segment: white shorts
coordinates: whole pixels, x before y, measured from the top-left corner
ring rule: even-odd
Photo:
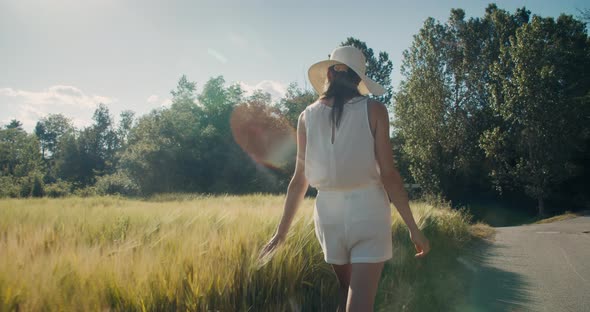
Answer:
[[[325,262],[333,264],[362,263],[372,263],[385,261],[392,258],[392,225],[391,210],[388,197],[383,185],[379,184],[346,190],[319,190],[315,201],[314,216],[315,233],[323,251]]]

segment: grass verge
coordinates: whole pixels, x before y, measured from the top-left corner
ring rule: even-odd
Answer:
[[[586,211],[576,212],[567,211],[562,214],[544,218],[542,217],[536,217],[528,224],[543,224],[550,223],[558,221],[565,220],[581,216],[590,214],[590,211]]]

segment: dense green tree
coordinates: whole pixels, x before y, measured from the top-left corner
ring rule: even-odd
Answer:
[[[511,14],[492,5],[487,8],[485,17],[465,19],[465,12],[460,9],[453,9],[448,21],[442,24],[431,18],[426,20],[423,27],[415,36],[411,47],[405,51],[401,71],[404,77],[394,101],[394,136],[402,145],[400,158],[408,162],[408,169],[412,176],[427,192],[436,193],[455,199],[464,195],[488,189],[490,183],[485,173],[488,169],[484,153],[477,143],[482,133],[493,126],[496,120],[490,105],[490,86],[500,84],[488,73],[500,53],[500,47],[505,46],[518,27],[528,20],[528,11],[523,8]]]
[[[445,120],[446,106],[451,95],[449,88],[445,83],[444,71],[445,59],[444,51],[445,27],[429,17],[415,37],[411,48],[405,51],[401,71],[405,78],[400,84],[400,90],[396,95],[394,106],[394,127],[403,143],[402,151],[410,162],[409,167],[413,177],[422,187],[427,192],[440,192],[444,182],[440,179],[445,177],[444,169],[450,162],[444,158],[442,139],[447,130]]]
[[[56,178],[77,185],[79,184],[86,185],[90,183],[90,179],[91,171],[83,171],[82,162],[86,159],[85,154],[81,154],[78,137],[80,135],[78,131],[65,134],[60,140],[58,148],[55,157],[55,174]]]
[[[42,178],[44,170],[40,149],[39,142],[36,136],[25,132],[22,128],[22,124],[16,120],[12,120],[4,129],[0,129],[0,196],[9,196],[14,197],[21,196],[25,197],[32,196],[43,196],[43,183]]]
[[[119,145],[117,133],[113,124],[113,118],[107,106],[101,103],[95,110],[93,114],[93,124],[79,131],[69,132],[61,136],[55,156],[56,178],[72,182],[81,186],[86,186],[94,184],[97,176],[113,173],[116,169],[117,157],[117,149]]]
[[[288,87],[286,92],[283,98],[276,102],[275,106],[279,109],[282,115],[288,120],[290,125],[295,129],[296,129],[299,116],[305,109],[309,105],[313,103],[317,99],[317,95],[311,91],[300,89],[296,83],[291,83]]]
[[[12,119],[9,124],[8,124],[4,127],[7,129],[14,129],[23,130],[22,126],[22,122],[19,121],[15,119]]]
[[[120,167],[139,187],[144,194],[150,194],[160,192],[177,192],[191,190],[198,190],[195,181],[199,179],[201,167],[199,162],[202,157],[198,147],[201,143],[200,134],[202,129],[199,118],[202,109],[196,102],[196,83],[190,82],[184,74],[180,79],[175,90],[171,91],[173,97],[171,106],[154,109],[149,113],[138,118],[136,124],[129,130],[127,147],[122,153]]]
[[[494,74],[502,81],[500,90],[495,91],[503,96],[495,98],[494,109],[501,116],[503,123],[484,134],[481,145],[486,151],[486,155],[496,163],[497,170],[492,172],[499,187],[522,187],[528,195],[538,201],[538,210],[541,215],[545,214],[544,200],[548,198],[558,185],[568,178],[579,173],[582,169],[574,165],[573,156],[581,150],[588,135],[587,130],[588,102],[586,96],[590,89],[590,43],[583,23],[567,15],[562,15],[557,19],[533,16],[531,23],[524,24],[518,29],[509,46],[503,46],[501,56],[494,68]]]
[[[125,148],[128,140],[128,136],[130,131],[134,124],[135,112],[128,110],[123,110],[119,116],[120,120],[116,132],[117,140],[119,144],[118,148],[123,149]]]
[[[107,106],[101,103],[96,109],[93,115],[93,124],[87,131],[87,150],[90,157],[96,161],[95,169],[101,173],[110,173],[114,170],[114,166],[116,162],[116,151],[119,144],[113,118]]]
[[[176,147],[166,135],[166,131],[162,127],[162,109],[153,109],[151,112],[138,118],[136,125],[130,130],[128,138],[128,146],[123,152],[120,163],[120,170],[124,170],[139,186],[143,193],[148,194],[155,192],[172,191],[172,186],[169,187],[171,172],[167,166],[174,163],[174,159],[171,157]]]
[[[28,134],[19,126],[20,122],[13,120],[5,129],[0,129],[0,172],[4,175],[18,177],[23,177],[34,172],[41,172],[43,168],[38,140],[35,135]]]
[[[60,113],[58,114],[50,114],[44,117],[40,120],[37,123],[34,131],[40,141],[43,158],[47,160],[52,158],[56,151],[60,140],[62,136],[75,130],[70,118]]]
[[[225,100],[228,94],[223,85],[224,81],[220,76],[210,80],[205,86],[201,95],[197,94],[196,83],[189,81],[186,76],[182,76],[175,90],[171,91],[173,97],[171,107],[154,110],[147,115],[139,118],[136,126],[131,129],[129,136],[129,148],[124,151],[121,165],[137,183],[145,193],[180,191],[208,191],[212,183],[216,182],[212,172],[220,167],[220,162],[218,149],[223,148],[224,142],[219,140],[223,132],[229,133],[225,128],[229,125],[224,125],[223,118],[219,116],[230,110]]]

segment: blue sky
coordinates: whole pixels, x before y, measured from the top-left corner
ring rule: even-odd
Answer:
[[[143,114],[154,108],[170,104],[170,93],[183,73],[200,87],[212,76],[223,75],[228,83],[239,82],[248,90],[259,88],[269,92],[277,99],[290,82],[296,82],[302,87],[309,87],[306,76],[307,69],[312,63],[326,58],[330,51],[349,36],[361,39],[375,50],[388,52],[394,64],[393,82],[396,87],[401,78],[399,70],[403,50],[409,47],[413,36],[429,15],[444,22],[453,8],[463,8],[468,16],[482,16],[489,1],[470,0],[454,1],[257,1],[203,1],[173,0],[165,1],[83,0],[0,0],[0,124],[4,125],[12,118],[19,119],[30,132],[38,119],[49,113],[63,113],[72,119],[77,127],[89,125],[95,107],[100,102],[106,103],[115,116],[124,108]],[[590,8],[585,1],[572,0],[554,1],[545,0],[523,1],[495,1],[500,8],[512,11],[525,5],[534,15],[557,16],[561,13],[578,15],[577,9]]]

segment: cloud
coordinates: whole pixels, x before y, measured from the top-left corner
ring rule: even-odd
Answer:
[[[207,50],[208,54],[220,62],[224,64],[228,62],[227,58],[219,52],[218,51],[211,48],[208,48]]]
[[[232,32],[231,31],[228,35],[228,37],[229,41],[233,43],[235,45],[240,48],[247,48],[248,46],[248,40],[242,35]]]
[[[149,96],[146,100],[148,104],[154,104],[158,102],[159,98],[157,95],[153,95]]]
[[[164,107],[165,106],[170,106],[172,103],[172,99],[168,98],[169,99],[165,99],[161,102],[160,106]]]
[[[10,88],[0,88],[0,103],[2,107],[0,118],[4,124],[11,119],[17,119],[23,123],[23,128],[28,131],[32,131],[37,121],[50,113],[61,113],[72,119],[72,121],[76,127],[80,128],[91,124],[91,118],[94,111],[99,103],[110,104],[117,100],[110,97],[98,95],[91,95],[87,94],[77,87],[65,85],[56,85],[40,91],[33,91]]]
[[[168,98],[161,99],[159,96],[154,94],[154,95],[149,96],[146,100],[147,103],[151,105],[158,105],[158,103],[160,107],[169,106],[172,102],[172,100]]]
[[[253,52],[257,56],[263,58],[268,58],[273,56],[270,53],[262,44],[262,40],[260,40],[256,33],[252,33],[248,36],[234,32],[229,32],[227,35],[228,40],[239,50],[249,50]]]
[[[260,90],[264,92],[268,92],[271,96],[273,101],[283,98],[287,90],[287,86],[281,82],[270,80],[264,80],[254,85],[250,85],[242,81],[238,82],[241,88],[245,91],[246,95],[252,95],[255,90]]]

